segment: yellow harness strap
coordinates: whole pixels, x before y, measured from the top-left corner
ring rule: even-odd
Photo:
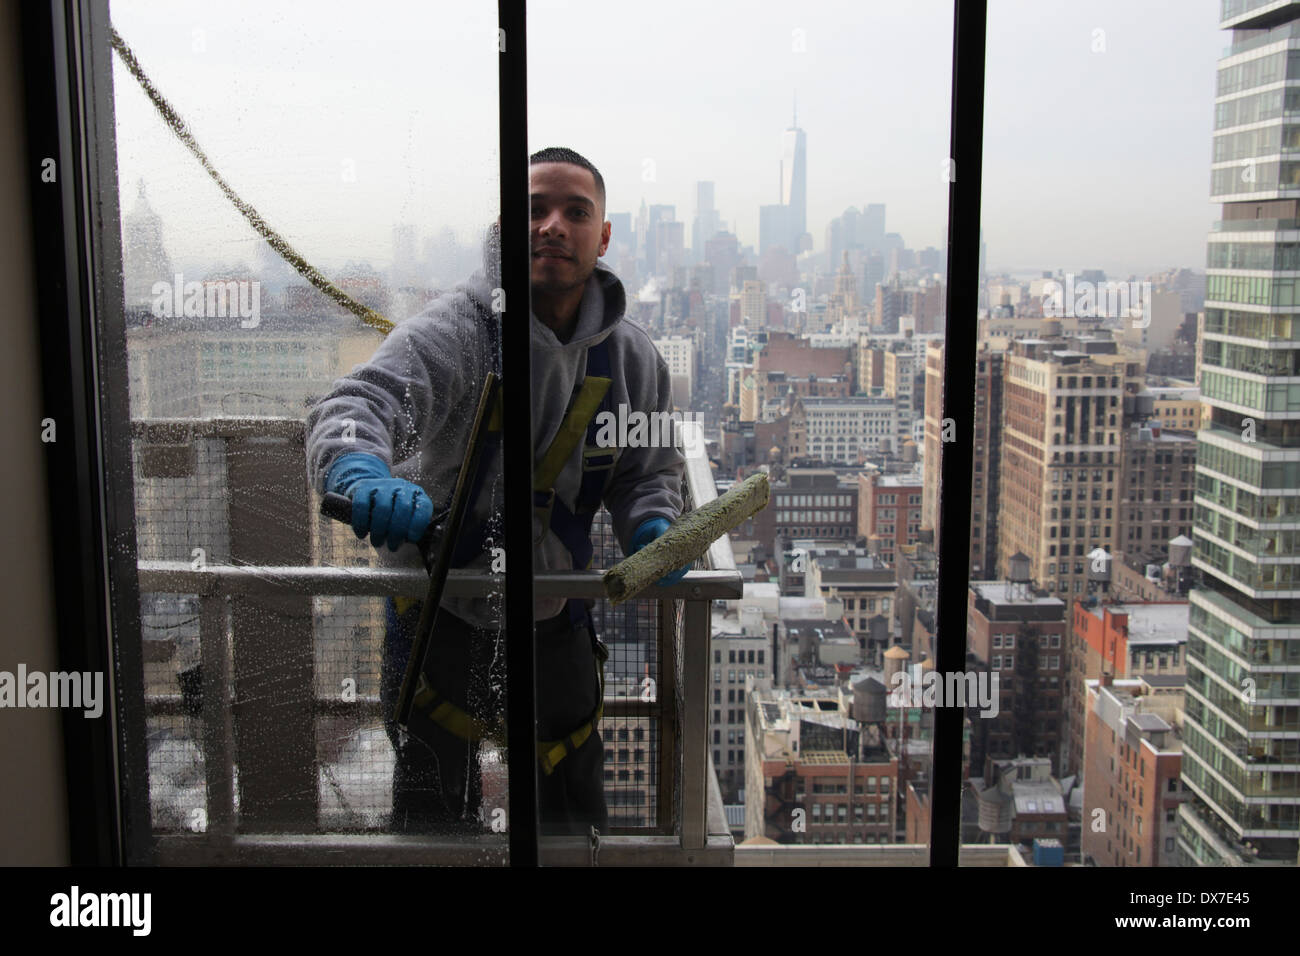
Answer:
[[[558,741],[538,741],[538,759],[544,774],[549,775],[554,771],[556,765],[566,756],[583,746],[594,731],[603,714],[604,692],[604,665],[608,657],[608,651],[603,643],[597,642],[596,646],[597,668],[600,689],[597,706],[592,718],[572,733]]]
[[[438,692],[429,687],[422,675],[414,700],[414,706],[432,721],[459,738],[470,741],[492,738],[501,741],[506,739],[504,726],[498,721],[488,724],[473,717],[447,699],[439,700]],[[609,654],[603,643],[596,642],[596,667],[600,690],[597,705],[592,717],[577,729],[560,740],[538,741],[538,760],[544,774],[550,775],[563,758],[583,746],[591,736],[603,715],[604,693],[604,666]]]
[[[558,431],[534,473],[534,490],[549,493],[548,506],[539,510],[549,511],[549,501],[554,499],[553,485],[574,451],[585,438],[588,427],[612,383],[610,378],[589,375],[585,378]],[[459,738],[471,741],[489,737],[505,741],[504,727],[498,722],[487,726],[445,698],[440,701],[438,692],[429,686],[422,674],[414,700],[414,706],[432,721]],[[595,730],[603,714],[604,694],[604,665],[608,658],[608,652],[603,643],[596,642],[596,666],[600,689],[598,702],[592,717],[580,727],[560,740],[538,742],[538,759],[544,774],[550,775],[564,757],[583,746]],[[500,389],[490,415],[488,427],[490,431],[500,431],[503,419]],[[398,614],[404,614],[416,603],[415,599],[399,597],[394,600]],[[544,517],[543,526],[550,525],[548,513]]]
[[[609,377],[587,376],[546,453],[535,470],[534,488],[538,491],[550,490],[576,447],[584,440],[589,423],[594,416],[612,383]]]
[[[534,488],[538,491],[545,491],[551,488],[579,443],[584,440],[588,426],[612,384],[611,378],[590,375],[585,377],[555,436],[539,464],[534,468]],[[503,420],[502,390],[498,389],[497,397],[489,415],[488,431],[501,431]]]

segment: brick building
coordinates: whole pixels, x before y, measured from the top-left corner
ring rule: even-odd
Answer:
[[[1183,699],[1180,677],[1173,686],[1162,680],[1111,680],[1107,676],[1087,683],[1087,712],[1081,853],[1084,861],[1104,866],[1176,866],[1176,819],[1179,805],[1187,799],[1180,783],[1182,757],[1181,718]]]
[[[973,719],[971,753],[973,767],[983,767],[986,758],[1047,757],[1054,771],[1059,767],[1064,727],[1066,658],[1065,639],[1067,625],[1065,604],[1060,598],[1037,595],[1024,587],[996,581],[972,582],[969,589],[967,641],[971,665],[999,675],[1000,704],[996,717]]]
[[[857,536],[867,538],[867,546],[887,563],[895,564],[897,548],[914,544],[920,539],[923,481],[919,471],[903,474],[883,474],[873,469],[858,475],[858,492]]]
[[[876,727],[850,718],[851,699],[839,691],[800,695],[785,690],[751,689],[746,706],[746,839],[763,836],[784,844],[894,843],[897,760],[887,752]]]

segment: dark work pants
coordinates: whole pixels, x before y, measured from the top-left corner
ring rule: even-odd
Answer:
[[[478,742],[462,739],[436,723],[413,713],[408,733],[402,735],[392,719],[393,707],[405,673],[420,612],[418,602],[398,616],[393,598],[387,600],[387,632],[381,678],[381,691],[387,731],[397,754],[393,777],[393,831],[402,832],[445,833],[482,833],[485,828],[479,817],[482,797]],[[444,698],[486,724],[505,723],[506,656],[504,632],[477,628],[443,609],[428,654],[427,681]],[[574,627],[567,611],[536,626],[536,674],[538,731],[540,740],[558,740],[590,720],[598,703],[600,685],[589,625]],[[537,767],[541,832],[545,834],[586,834],[593,825],[603,834],[608,828],[603,782],[604,746],[597,728],[580,748],[566,755],[548,776]],[[495,808],[488,807],[488,823]]]

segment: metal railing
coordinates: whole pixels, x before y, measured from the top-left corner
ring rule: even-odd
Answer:
[[[353,558],[370,557],[347,529],[322,523],[306,480],[303,424],[287,418],[133,422],[140,548],[139,579],[142,605],[168,595],[167,615],[141,613],[168,635],[147,652],[144,708],[155,746],[150,756],[156,859],[165,864],[268,863],[507,863],[506,840],[485,825],[482,836],[410,836],[388,833],[381,813],[327,814],[321,794],[336,791],[341,804],[351,766],[325,755],[350,728],[346,743],[370,746],[364,774],[369,793],[390,787],[377,682],[375,649],[382,640],[382,617],[374,612],[378,597],[423,598],[428,578],[418,569],[322,565],[321,555],[354,546]],[[607,680],[603,721],[608,776],[641,773],[654,785],[639,826],[618,818],[625,800],[610,799],[611,831],[593,848],[587,840],[544,838],[541,859],[550,863],[731,864],[733,845],[710,763],[707,739],[710,602],[742,595],[742,583],[724,536],[683,580],[643,602],[653,612],[623,619],[643,632],[624,636],[649,649],[644,667],[658,669],[646,688]],[[537,597],[604,599],[600,571],[541,572],[536,581]],[[701,442],[687,442],[687,507],[697,507],[717,494]],[[501,590],[504,575],[453,570],[447,583],[447,596],[480,596]],[[621,760],[633,748],[613,739],[613,727],[646,731],[637,770],[623,770]],[[607,797],[642,795],[615,782],[606,784]],[[344,672],[344,693],[330,686]],[[335,639],[322,649],[325,630]]]

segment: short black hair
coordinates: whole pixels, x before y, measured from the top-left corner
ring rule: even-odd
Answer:
[[[541,163],[566,163],[578,166],[592,172],[602,212],[606,209],[606,192],[603,178],[597,168],[587,159],[575,151],[565,147],[546,147],[530,155],[530,165]]]

